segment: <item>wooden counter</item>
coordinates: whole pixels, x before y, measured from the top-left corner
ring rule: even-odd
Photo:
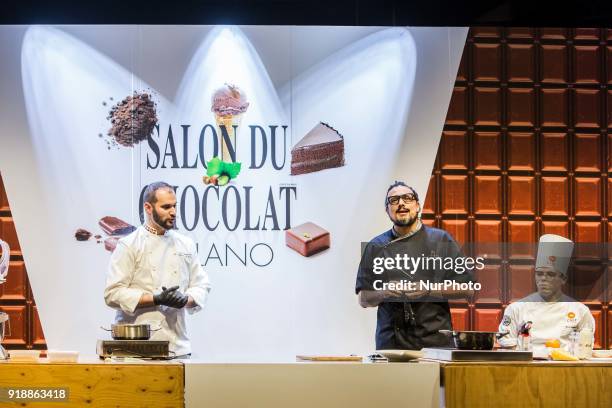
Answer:
[[[184,368],[181,363],[160,361],[142,362],[107,362],[94,358],[72,363],[30,363],[10,361],[0,361],[0,387],[37,388],[65,387],[69,389],[69,402],[52,402],[0,403],[0,406],[57,407],[184,407]]]
[[[290,407],[295,408],[356,407],[386,407],[437,408],[439,404],[450,408],[499,407],[612,407],[612,362],[460,362],[422,361],[418,363],[241,363],[221,364],[191,360],[132,362],[107,362],[93,358],[71,364],[0,362],[0,387],[37,388],[66,387],[70,393],[68,403],[46,402],[0,403],[0,406],[53,407],[203,407],[211,408],[236,407]]]
[[[560,408],[595,407],[607,408],[612,407],[612,362],[589,361],[579,362],[540,361],[526,362],[440,362],[441,376],[441,385],[443,389],[443,399],[447,408],[482,407],[551,407]]]
[[[421,408],[439,408],[440,366],[436,363],[406,363],[382,364],[337,362],[323,363],[239,363],[219,364],[193,360],[117,362],[107,362],[93,358],[70,364],[46,363],[23,363],[12,361],[0,361],[0,387],[31,388],[69,388],[69,402],[23,402],[8,403],[0,402],[0,406],[51,407],[192,407],[196,408],[251,407],[274,408],[278,407],[305,408],[368,407],[377,406]]]

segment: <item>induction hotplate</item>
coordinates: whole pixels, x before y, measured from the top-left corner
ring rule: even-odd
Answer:
[[[166,359],[171,357],[168,341],[144,340],[97,340],[97,353],[101,358],[114,357],[130,357],[139,358],[162,359]]]
[[[531,351],[499,350],[461,350],[453,348],[422,348],[423,358],[447,361],[533,361],[533,355]]]

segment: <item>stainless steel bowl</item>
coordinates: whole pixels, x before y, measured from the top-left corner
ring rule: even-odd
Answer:
[[[1,312],[0,313],[0,341],[2,341],[3,340],[6,333],[5,332],[5,324],[7,324],[9,318],[7,313]]]
[[[152,332],[159,330],[160,328],[155,329],[151,329],[151,326],[148,324],[112,324],[110,330],[103,327],[101,327],[103,330],[110,331],[111,335],[114,340],[146,340],[150,339]]]

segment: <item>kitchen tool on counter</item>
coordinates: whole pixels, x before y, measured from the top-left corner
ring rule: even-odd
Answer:
[[[8,324],[9,332],[10,332],[9,318],[7,313],[1,312],[0,313],[0,344],[2,341],[6,333],[5,328]],[[0,360],[4,360],[8,358],[8,354],[6,350],[0,345]]]
[[[462,350],[447,348],[424,348],[421,350],[423,353],[423,358],[428,359],[448,361],[533,361],[533,355],[531,351],[497,350]]]
[[[374,353],[367,356],[365,357],[372,363],[388,363],[389,361],[389,359],[383,355],[379,353]]]
[[[10,257],[10,248],[6,242],[0,239],[0,284],[6,283],[6,278],[8,273]],[[8,318],[8,314],[0,311],[0,344],[3,340],[6,333],[5,329],[5,325],[8,325],[9,331],[10,334],[10,327]],[[0,360],[4,360],[8,358],[8,354],[6,350],[0,345]]]
[[[116,357],[129,357],[153,359],[168,359],[173,357],[169,349],[169,341],[155,340],[150,340],[151,333],[162,328],[151,329],[151,324],[112,324],[111,329],[101,328],[103,330],[111,332],[112,340],[98,340],[96,348],[98,354],[101,358]]]
[[[99,327],[103,330],[111,332],[111,335],[114,340],[146,340],[150,339],[152,332],[157,331],[161,329],[161,327],[155,329],[151,329],[151,325],[147,324],[112,324],[111,329],[107,329],[103,327]]]
[[[10,257],[10,248],[8,244],[0,238],[0,284],[5,282],[8,272]]]
[[[302,361],[330,362],[334,361],[339,362],[360,362],[363,360],[363,356],[351,355],[297,355],[295,360]]]
[[[475,331],[438,330],[442,333],[449,334],[452,338],[454,347],[460,350],[492,350],[496,339],[500,339],[508,334],[508,332],[504,333],[495,332]]]
[[[418,359],[423,357],[423,352],[420,350],[410,350],[390,349],[388,350],[377,350],[376,352],[381,355],[387,358],[389,362],[402,362],[414,360]]]
[[[578,357],[581,359],[586,359],[592,356],[593,352],[593,338],[594,334],[593,330],[589,328],[585,328],[580,331],[578,349]]]
[[[527,321],[522,323],[519,329],[519,333],[517,341],[517,349],[525,351],[532,351],[531,336],[530,332],[532,327],[533,321]]]
[[[169,341],[141,340],[97,340],[97,353],[101,358],[116,357],[130,357],[154,359],[167,359],[172,357],[169,348]]]

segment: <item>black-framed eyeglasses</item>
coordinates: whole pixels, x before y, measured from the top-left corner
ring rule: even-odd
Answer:
[[[387,197],[387,203],[391,205],[397,205],[401,199],[404,204],[407,204],[412,203],[416,201],[416,197],[414,194],[408,193],[409,194],[404,194],[400,196],[399,195],[391,196]]]

